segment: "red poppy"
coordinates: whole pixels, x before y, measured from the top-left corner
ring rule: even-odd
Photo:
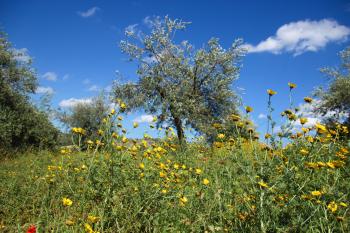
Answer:
[[[27,230],[26,233],[36,233],[36,226],[35,225],[31,225]]]

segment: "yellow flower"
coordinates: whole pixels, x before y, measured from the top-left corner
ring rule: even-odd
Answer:
[[[277,94],[277,92],[270,89],[268,89],[267,92],[269,96],[273,96],[273,95]]]
[[[309,151],[305,149],[301,149],[300,152],[302,155],[308,155],[309,153]]]
[[[188,202],[188,201],[187,197],[183,196],[181,196],[179,200],[180,200],[180,204],[183,205]]]
[[[67,219],[65,222],[66,225],[71,226],[75,224],[75,222],[73,220]]]
[[[73,203],[73,201],[67,198],[63,198],[62,200],[63,206],[71,206]]]
[[[94,233],[95,232],[91,226],[89,225],[91,224],[86,223],[84,224],[85,230],[86,232],[89,233]]]
[[[349,205],[345,204],[347,203],[341,202],[338,204],[343,207],[347,207]]]
[[[271,138],[271,134],[267,133],[265,135],[265,139]]]
[[[122,139],[123,144],[124,143],[127,143],[128,141],[128,139],[124,136]]]
[[[316,123],[315,126],[316,129],[318,133],[322,134],[326,132],[327,132],[327,130],[326,126],[325,126],[321,124]]]
[[[249,106],[246,106],[245,109],[247,113],[254,111],[253,110],[253,108]]]
[[[296,84],[288,82],[288,87],[289,85],[290,89],[296,88]]]
[[[159,176],[162,178],[166,177],[166,173],[165,173],[161,171],[160,173],[159,171]]]
[[[308,119],[306,118],[301,118],[299,119],[301,124],[303,125],[308,122]]]
[[[312,191],[311,194],[313,196],[318,197],[322,195],[322,192],[315,190],[316,191]]]
[[[217,135],[219,136],[216,136],[220,139],[221,139],[225,138],[225,134],[221,134],[223,133]]]
[[[161,192],[162,194],[166,194],[168,191],[166,189],[162,189]]]
[[[179,164],[175,164],[173,165],[174,169],[179,169],[180,165]]]
[[[95,223],[99,221],[100,219],[101,218],[92,215],[88,215],[87,220],[92,223]]]
[[[240,116],[234,114],[233,113],[230,117],[232,121],[239,121],[240,120]]]
[[[145,167],[144,163],[140,163],[139,166],[140,169],[144,169]]]
[[[139,126],[138,122],[134,122],[133,125],[134,128],[137,128]]]
[[[204,180],[203,178],[203,183],[204,185],[208,185],[209,184],[209,180],[205,178]]]
[[[262,181],[258,182],[259,186],[263,188],[268,188],[269,187],[268,184],[261,180]]]
[[[310,103],[314,100],[313,99],[309,97],[305,97],[304,100],[306,103]]]
[[[335,164],[332,162],[327,162],[326,165],[330,168],[334,169],[335,168]]]
[[[195,171],[196,174],[200,175],[202,172],[203,171],[199,168],[196,168]]]
[[[127,106],[126,105],[123,101],[120,105],[120,108],[123,110],[125,110]]]
[[[338,208],[337,204],[333,201],[331,202],[327,205],[327,207],[332,213],[336,212],[337,208]]]
[[[116,114],[115,113],[115,109],[112,109],[110,113],[112,115]]]

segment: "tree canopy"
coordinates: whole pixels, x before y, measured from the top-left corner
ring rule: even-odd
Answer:
[[[47,114],[37,109],[30,101],[30,94],[34,94],[37,87],[37,81],[35,73],[31,66],[31,61],[28,56],[19,50],[14,49],[4,33],[0,33],[0,148],[4,150],[11,149],[24,149],[30,147],[52,147],[56,142],[58,131],[49,120]]]
[[[140,108],[157,116],[157,126],[163,125],[174,126],[177,132],[178,139],[182,142],[184,138],[184,127],[188,126],[210,137],[209,127],[214,123],[221,123],[229,113],[236,113],[239,99],[232,89],[233,82],[238,78],[240,69],[240,61],[245,52],[240,39],[235,40],[228,49],[222,48],[217,38],[212,38],[201,49],[196,49],[187,41],[176,43],[175,36],[178,31],[183,31],[189,23],[177,19],[173,20],[168,17],[163,19],[157,18],[152,21],[150,34],[143,34],[142,32],[126,31],[127,40],[123,40],[120,44],[122,51],[128,55],[131,61],[136,61],[138,65],[137,73],[139,77],[138,81],[125,83],[115,83],[114,90],[115,97],[123,99],[130,110]]]
[[[328,119],[329,123],[333,123],[338,120],[343,121],[345,125],[350,126],[350,47],[348,47],[340,53],[341,63],[340,67],[332,68],[327,67],[320,70],[330,78],[330,83],[328,89],[322,89],[317,91],[316,95],[320,97],[322,103],[318,106],[317,111],[325,115],[334,112],[333,117]]]

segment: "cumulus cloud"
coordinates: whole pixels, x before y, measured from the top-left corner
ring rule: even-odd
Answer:
[[[26,48],[23,48],[19,49],[13,49],[14,57],[14,59],[18,61],[19,62],[28,63],[31,59],[31,58],[28,54],[28,49]]]
[[[42,77],[49,81],[56,81],[57,79],[57,74],[53,72],[46,72]]]
[[[258,119],[267,119],[267,116],[264,114],[260,113],[258,116]]]
[[[36,89],[35,93],[40,94],[50,94],[50,95],[54,93],[54,92],[53,88],[49,87],[40,86]]]
[[[78,104],[88,104],[92,103],[92,99],[90,98],[83,98],[79,99],[73,98],[69,98],[71,99],[65,99],[61,101],[60,100],[59,106],[63,108],[68,108],[76,106]]]
[[[96,7],[93,7],[87,10],[82,12],[78,12],[78,13],[81,17],[86,18],[91,17],[96,14],[99,9],[100,11],[100,8],[95,6]]]
[[[69,77],[69,74],[65,74],[62,78],[62,80],[66,80],[69,79],[70,75]]]
[[[92,82],[88,79],[84,79],[83,82],[83,84],[87,85],[91,83]]]
[[[150,123],[154,120],[153,119],[154,116],[146,114],[145,115],[141,115],[141,116],[134,119],[135,122],[142,123]]]
[[[331,118],[337,117],[337,113],[334,111],[329,111],[324,115],[319,113],[315,113],[315,110],[322,104],[321,100],[315,100],[311,103],[307,103],[299,105],[299,109],[298,114],[308,119],[308,122],[303,126],[308,127],[314,126],[316,123],[320,123],[325,120]],[[347,113],[340,113],[339,116],[339,120],[343,120],[347,117]],[[300,121],[296,121],[294,125],[297,127],[301,127]]]
[[[312,51],[315,52],[323,48],[328,44],[332,42],[341,42],[346,40],[350,33],[350,28],[346,26],[338,24],[337,21],[330,19],[325,19],[317,21],[306,20],[293,22],[283,25],[279,28],[274,36],[271,36],[257,44],[258,45],[244,44],[250,53],[266,52],[270,52],[275,54],[279,54],[283,52],[287,52],[292,53],[296,56],[308,51]]]
[[[88,90],[90,91],[97,92],[101,90],[97,85],[93,85],[89,87]]]

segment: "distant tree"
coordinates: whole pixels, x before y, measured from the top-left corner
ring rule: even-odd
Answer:
[[[328,124],[332,124],[336,121],[343,120],[343,123],[349,127],[350,127],[350,47],[348,47],[340,53],[340,57],[342,62],[340,66],[336,68],[329,68],[329,67],[321,69],[321,73],[322,72],[327,75],[330,79],[330,83],[328,89],[321,89],[317,90],[316,94],[321,100],[320,104],[316,110],[316,111],[325,115],[333,111],[334,115],[332,117],[327,119]]]
[[[89,103],[80,103],[71,107],[68,111],[58,113],[58,117],[70,130],[74,127],[83,128],[86,132],[85,138],[93,140],[97,138],[97,133],[102,123],[103,119],[108,113],[109,107],[105,100],[103,95],[99,95],[101,96],[96,97]]]
[[[188,126],[201,133],[210,134],[209,126],[216,122],[221,122],[229,113],[237,113],[238,98],[231,86],[238,77],[240,69],[239,62],[244,53],[241,40],[237,40],[226,50],[221,47],[217,38],[210,39],[203,49],[194,50],[192,45],[187,40],[176,44],[174,38],[177,31],[184,30],[189,23],[164,17],[164,19],[156,18],[151,25],[152,29],[150,35],[144,35],[140,32],[126,31],[128,40],[121,41],[120,45],[123,52],[129,55],[131,61],[136,60],[138,64],[137,74],[140,76],[137,82],[121,83],[116,83],[114,87],[115,98],[120,98],[127,103],[129,110],[141,108],[149,113],[157,115],[157,122],[158,126],[164,123],[175,127],[180,144],[184,139],[184,127]]]
[[[27,55],[20,51],[13,48],[4,33],[0,33],[0,148],[5,149],[25,149],[29,147],[54,147],[59,131],[50,122],[46,113],[36,108],[30,100],[30,94],[34,94],[37,87],[37,81],[35,73],[31,67],[31,61]]]

